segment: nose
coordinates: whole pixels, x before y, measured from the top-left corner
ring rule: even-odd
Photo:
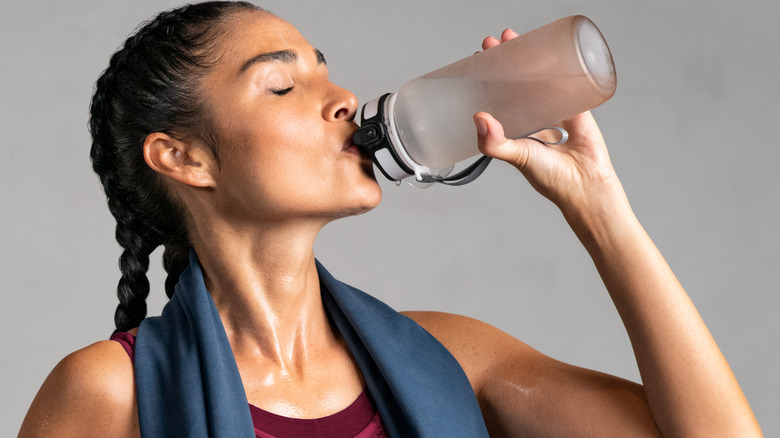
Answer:
[[[333,121],[349,121],[353,120],[356,114],[358,106],[358,101],[355,95],[350,91],[331,83],[331,88],[328,102],[323,109],[323,116],[326,120]]]

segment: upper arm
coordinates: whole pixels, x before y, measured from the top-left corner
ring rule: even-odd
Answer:
[[[120,437],[139,436],[132,362],[121,345],[113,341],[102,341],[68,355],[57,365],[46,379],[32,403],[20,430],[19,437],[59,436],[68,437]]]
[[[569,365],[548,357],[509,335],[485,323],[462,316],[432,312],[404,312],[431,333],[449,350],[464,369],[476,394],[491,436],[658,436],[642,386],[617,377]]]

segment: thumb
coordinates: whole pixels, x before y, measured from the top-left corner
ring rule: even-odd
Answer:
[[[477,129],[478,143],[478,147],[481,153],[487,156],[507,162],[521,169],[526,165],[529,156],[530,148],[534,147],[536,142],[532,140],[526,139],[511,140],[506,138],[503,127],[499,121],[489,114],[485,112],[478,112],[473,117]]]

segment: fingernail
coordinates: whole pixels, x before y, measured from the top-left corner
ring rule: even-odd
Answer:
[[[487,134],[488,130],[487,124],[483,119],[479,118],[475,118],[476,128],[479,135],[483,135]]]

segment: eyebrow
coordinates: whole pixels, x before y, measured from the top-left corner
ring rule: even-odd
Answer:
[[[291,63],[298,60],[298,56],[296,52],[292,50],[281,50],[277,51],[269,52],[259,54],[249,59],[243,63],[238,72],[239,75],[257,63],[274,62]],[[321,51],[314,49],[318,65],[319,64],[326,64],[325,58]]]
[[[318,49],[314,49],[317,59],[318,64],[322,64],[327,65],[327,63],[323,53],[319,50]]]

